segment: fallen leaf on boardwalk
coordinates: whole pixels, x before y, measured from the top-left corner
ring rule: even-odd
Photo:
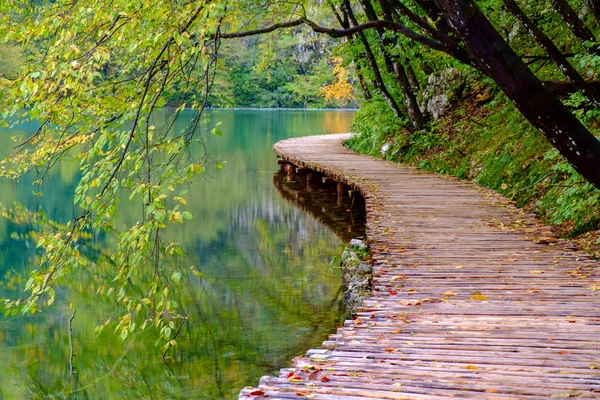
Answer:
[[[321,382],[329,382],[330,380],[328,377],[324,376],[321,378]]]
[[[589,290],[594,291],[600,290],[600,285],[598,284],[591,284],[588,288]]]
[[[513,262],[517,261],[517,258],[504,258],[502,259],[501,260],[501,261],[506,262]]]
[[[472,300],[479,301],[483,301],[488,300],[488,298],[482,294],[478,292],[472,292],[471,299]]]
[[[473,365],[469,365],[465,366],[465,369],[472,370],[477,370],[478,368],[477,366]]]
[[[437,298],[424,298],[419,301],[422,303],[438,303],[442,301],[441,299]]]
[[[298,396],[307,396],[308,394],[308,392],[300,392],[298,391],[294,393]]]
[[[443,296],[446,297],[453,297],[457,296],[457,293],[455,293],[451,291],[447,291],[443,293]]]
[[[289,379],[290,378],[295,375],[294,372],[289,372],[286,377],[287,378]]]
[[[530,270],[529,273],[532,274],[542,274],[545,272],[541,270]]]
[[[385,352],[387,353],[391,353],[396,349],[394,348],[385,348]]]
[[[391,281],[393,281],[401,279],[406,279],[406,275],[396,275],[391,278]]]
[[[572,392],[560,393],[558,393],[551,396],[553,398],[570,398],[579,397],[579,396],[584,393],[574,390],[570,391]]]
[[[402,333],[402,329],[398,328],[400,329],[397,329],[391,333],[397,334]]]
[[[397,291],[390,289],[388,289],[389,294],[392,295],[397,295],[398,293]]]
[[[573,323],[576,322],[575,317],[573,316],[567,316],[567,320],[569,323]]]
[[[454,267],[457,269],[461,269],[465,267],[461,265]]]
[[[535,289],[531,288],[526,290],[528,291],[526,292],[531,293],[537,293],[541,291],[539,289]]]
[[[598,369],[600,368],[600,364],[590,364],[589,367],[591,369]]]
[[[486,389],[485,392],[488,393],[498,393],[498,390],[496,389]]]
[[[298,376],[294,375],[288,378],[290,382],[301,382],[302,380],[302,378]]]
[[[258,396],[269,397],[261,390],[257,390],[250,392],[249,396]]]

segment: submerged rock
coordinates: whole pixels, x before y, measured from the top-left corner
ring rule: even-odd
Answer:
[[[343,251],[341,266],[344,280],[348,288],[344,293],[344,298],[347,304],[352,310],[356,310],[362,303],[366,295],[370,293],[371,289],[372,267],[367,261],[360,258],[356,251],[366,253],[368,247],[364,241],[357,239],[352,239],[350,243],[351,248],[347,248]]]

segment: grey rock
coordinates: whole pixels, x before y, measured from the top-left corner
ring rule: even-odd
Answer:
[[[435,74],[431,74],[428,79],[427,87],[421,92],[420,107],[422,112],[428,112],[436,120],[446,112],[453,100],[461,98],[466,84],[466,78],[456,69],[450,68]]]
[[[361,262],[358,267],[356,271],[356,274],[359,275],[368,275],[372,274],[372,266],[366,263],[362,262]]]

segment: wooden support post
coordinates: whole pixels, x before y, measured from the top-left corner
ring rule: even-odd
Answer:
[[[338,197],[343,197],[344,188],[344,184],[342,183],[337,183],[337,193]]]
[[[289,177],[293,176],[294,172],[294,166],[291,164],[286,164],[286,166],[285,166],[288,177]]]
[[[308,185],[310,185],[312,181],[313,175],[313,173],[312,172],[308,172],[306,176],[306,180]]]

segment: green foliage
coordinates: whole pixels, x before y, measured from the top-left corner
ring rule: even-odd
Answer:
[[[151,4],[143,1],[82,1],[74,3],[60,0],[50,5],[19,7],[18,1],[3,4],[0,38],[5,42],[25,46],[32,55],[22,66],[17,77],[0,79],[3,124],[8,125],[15,119],[39,122],[40,127],[32,136],[16,138],[19,149],[2,161],[0,172],[4,178],[19,178],[32,169],[48,170],[67,154],[77,159],[82,176],[75,191],[74,201],[79,216],[66,224],[42,229],[35,243],[41,253],[38,265],[25,285],[26,297],[4,301],[6,313],[33,313],[54,302],[57,285],[78,270],[112,266],[114,274],[99,290],[99,294],[115,297],[124,310],[118,317],[107,320],[122,339],[153,325],[160,335],[164,349],[176,345],[171,325],[183,319],[179,304],[171,295],[180,285],[180,272],[175,270],[183,250],[163,234],[168,226],[181,224],[193,218],[186,209],[185,186],[205,170],[206,160],[185,157],[194,146],[202,146],[197,138],[215,61],[213,35],[226,9],[224,2],[209,3],[158,1]],[[166,129],[156,129],[154,113],[167,103],[169,82],[178,82],[180,86],[201,88],[176,109]],[[91,261],[82,252],[90,231],[107,236],[109,245],[106,257]],[[125,227],[116,223],[122,200],[139,203],[141,212],[138,219]],[[170,130],[169,126],[184,106],[194,111],[195,117],[189,125]],[[42,197],[46,174],[41,174],[34,190]],[[138,282],[151,282],[142,292],[134,288]]]
[[[370,101],[365,101],[355,116],[351,126],[352,130],[356,134],[347,144],[356,151],[372,155],[380,155],[380,149],[388,140],[394,140],[393,148],[400,148],[404,146],[406,139],[403,135],[402,130],[406,121],[396,118],[387,104],[383,99],[377,97]]]

